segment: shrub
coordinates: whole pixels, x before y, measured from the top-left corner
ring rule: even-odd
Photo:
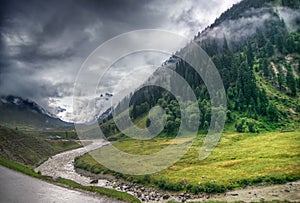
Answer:
[[[170,190],[175,191],[180,191],[184,189],[184,185],[180,182],[178,182],[174,184],[169,184],[170,188]]]
[[[162,179],[158,179],[160,180],[153,182],[161,189],[165,189],[166,181],[167,180]]]
[[[250,181],[254,184],[257,184],[263,182],[263,178],[262,177],[258,177],[253,179]]]
[[[154,181],[154,185],[155,184],[160,188],[158,189],[173,191],[180,191],[184,189],[184,185],[180,182],[173,183],[165,180],[163,179],[161,179],[157,181]]]
[[[140,176],[136,181],[137,183],[142,184],[149,184],[151,181],[151,179],[149,175],[143,175],[145,176]],[[132,179],[133,181],[133,178]]]
[[[95,167],[92,169],[92,173],[99,174],[101,171],[102,170],[97,167]]]
[[[272,176],[269,178],[270,182],[270,183],[275,184],[281,184],[286,183],[286,177],[284,176]]]
[[[142,181],[145,183],[150,183],[151,180],[149,175],[145,175],[142,177]]]
[[[90,170],[91,166],[89,164],[82,162],[84,163],[78,163],[74,166],[76,167],[84,170]]]
[[[245,123],[245,119],[244,118],[242,119],[237,121],[235,125],[235,127],[237,131],[238,132],[243,133],[241,132],[245,132],[246,128]]]
[[[255,127],[255,123],[253,122],[249,122],[251,121],[247,122],[247,124],[249,132],[253,133],[257,132],[256,128]]]
[[[226,191],[226,187],[225,186],[214,183],[207,182],[203,184],[204,190],[205,192],[210,193],[221,193]]]
[[[238,185],[242,187],[246,186],[250,184],[250,181],[247,179],[241,179],[237,181]]]
[[[198,185],[194,184],[188,184],[186,188],[187,192],[194,193],[192,194],[197,194],[201,192],[204,192],[204,189]]]

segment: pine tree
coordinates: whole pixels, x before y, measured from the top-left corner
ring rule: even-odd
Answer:
[[[296,96],[296,84],[291,68],[288,68],[288,70],[286,78],[287,85],[290,90],[291,96]]]
[[[282,90],[283,83],[283,79],[281,75],[282,74],[277,74],[278,85],[280,90]]]
[[[294,40],[290,35],[286,41],[286,48],[289,53],[293,53],[295,51],[295,47]]]
[[[279,119],[279,113],[277,107],[272,104],[270,104],[267,110],[267,113],[270,120],[271,121],[277,122]]]
[[[256,36],[258,47],[259,48],[263,47],[266,43],[265,37],[264,36],[261,30],[257,30],[256,32]]]
[[[248,43],[246,50],[246,54],[247,60],[248,65],[252,68],[253,64],[254,56],[251,43]]]
[[[283,53],[284,43],[283,42],[283,38],[281,34],[277,34],[275,37],[276,45],[278,50],[282,53]]]
[[[268,41],[266,45],[265,46],[266,53],[268,57],[270,57],[274,55],[274,48],[272,44]]]
[[[269,70],[268,63],[267,59],[263,59],[262,64],[263,73],[266,78],[270,77],[269,76]]]

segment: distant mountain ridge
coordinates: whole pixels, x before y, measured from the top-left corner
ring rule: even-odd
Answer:
[[[36,130],[65,129],[69,129],[73,128],[73,124],[65,122],[61,120],[55,116],[33,101],[16,96],[11,95],[7,96],[0,96],[0,124],[8,127],[13,128],[28,130]]]
[[[299,94],[300,90],[300,70],[299,66],[300,40],[300,15],[284,19],[280,9],[291,9],[284,12],[299,11],[300,1],[296,0],[243,0],[226,11],[210,26],[194,37],[194,41],[200,45],[209,55],[219,71],[224,83],[227,95],[228,105],[228,112],[223,112],[227,117],[227,124],[234,125],[237,131],[246,131],[257,132],[263,130],[273,130],[280,127],[286,127],[286,121],[290,119],[293,126],[297,125],[295,121],[300,114]],[[69,128],[72,124],[60,120],[34,102],[14,96],[1,97],[0,104],[0,123],[12,127],[20,127],[28,129]],[[168,133],[172,134],[177,127],[180,116],[176,113],[178,109],[178,104],[172,96],[161,90],[145,88],[135,93],[130,103],[130,113],[133,120],[145,115],[154,105],[161,105],[168,113]],[[163,66],[158,69],[157,75],[166,68],[170,68],[182,76],[190,85],[196,94],[201,112],[201,120],[200,128],[206,129],[210,121],[210,105],[208,92],[200,77],[196,74],[188,64],[173,55]],[[109,109],[97,118],[102,125],[102,128],[112,134],[117,132],[116,126],[111,120],[113,108]],[[188,47],[183,47],[180,51],[187,55],[193,56]],[[292,22],[297,29],[293,31],[289,30],[287,24]]]
[[[26,107],[30,108],[38,113],[44,114],[50,117],[56,117],[55,115],[50,113],[50,112],[46,110],[42,107],[33,101],[26,99],[21,98],[21,97],[9,95],[10,96],[3,96],[1,97],[1,101],[2,103],[7,104],[19,106],[19,108],[26,108]]]

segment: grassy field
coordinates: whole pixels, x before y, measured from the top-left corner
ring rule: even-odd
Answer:
[[[51,156],[64,151],[80,147],[82,146],[76,142],[72,141],[52,140],[51,141],[39,136],[38,133],[30,134],[28,132],[24,133],[19,130],[14,130],[7,128],[0,128],[0,157],[10,160],[22,163],[27,165],[34,166],[44,160]]]
[[[202,161],[198,160],[199,151],[201,148],[203,137],[200,136],[194,141],[192,146],[186,154],[174,165],[158,173],[147,176],[126,176],[116,173],[113,174],[123,177],[125,179],[145,184],[154,185],[162,189],[179,190],[190,190],[212,192],[216,192],[252,184],[264,183],[282,183],[300,178],[300,132],[289,132],[285,133],[271,132],[273,133],[251,134],[230,134],[224,135],[215,149],[209,157]],[[113,144],[121,150],[133,154],[150,154],[158,151],[169,144],[170,140],[166,138],[159,138],[149,141],[141,141],[129,139],[124,139]],[[107,169],[96,162],[89,154],[86,154],[76,160],[76,167],[91,171],[97,173],[113,173]],[[187,140],[183,139],[177,142],[184,142]],[[117,161],[112,156],[111,161]]]

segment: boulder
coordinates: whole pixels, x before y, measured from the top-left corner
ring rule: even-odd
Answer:
[[[98,179],[94,179],[89,183],[92,184],[97,184],[98,183]]]
[[[164,200],[169,199],[170,195],[166,194],[164,194],[163,197]]]

